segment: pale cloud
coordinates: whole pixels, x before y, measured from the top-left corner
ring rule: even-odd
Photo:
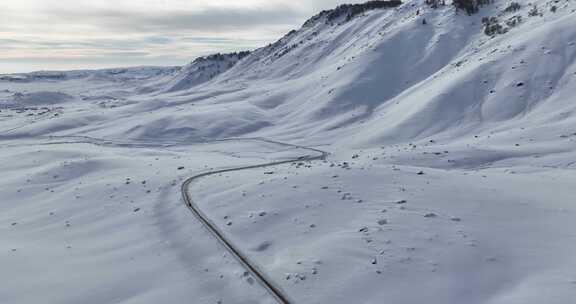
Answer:
[[[322,9],[334,7],[343,1],[337,0],[190,0],[1,0],[0,19],[0,46],[3,50],[0,54],[0,73],[47,69],[92,68],[128,65],[182,65],[198,56],[210,53],[251,49],[265,45],[280,37],[290,29],[297,28],[308,18]]]

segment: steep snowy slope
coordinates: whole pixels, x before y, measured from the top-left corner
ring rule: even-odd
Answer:
[[[446,132],[449,137],[474,134],[487,131],[492,127],[501,128],[507,126],[537,128],[544,126],[557,132],[574,123],[574,118],[560,114],[572,112],[574,108],[570,101],[569,95],[576,89],[575,77],[576,39],[576,20],[573,13],[565,15],[547,13],[545,17],[529,19],[523,24],[506,34],[492,38],[480,37],[452,60],[452,65],[444,68],[424,81],[414,85],[380,107],[376,118],[372,120],[365,130],[372,135],[377,135],[379,141],[384,139],[405,140],[435,135]],[[473,16],[472,22],[480,22],[481,16]],[[385,132],[372,132],[377,128]],[[518,15],[524,15],[525,11],[519,11]],[[497,9],[491,10],[490,14],[494,14]]]
[[[534,0],[529,3],[497,0],[471,15],[447,5],[434,9],[420,0],[378,7],[346,6],[320,13],[273,44],[247,53],[207,56],[181,68],[147,68],[0,76],[0,169],[6,176],[0,182],[0,235],[4,241],[0,256],[0,282],[0,303],[160,303],[275,303],[259,285],[211,238],[180,202],[179,183],[193,174],[213,168],[244,166],[302,156],[306,151],[257,142],[203,142],[232,137],[262,137],[317,147],[332,153],[327,160],[222,174],[204,179],[190,187],[194,198],[221,229],[298,303],[377,303],[566,304],[576,299],[575,243],[576,119],[576,0]]]

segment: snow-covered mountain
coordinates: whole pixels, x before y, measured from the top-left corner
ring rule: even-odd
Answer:
[[[197,58],[191,63],[180,70],[179,73],[174,76],[167,79],[163,79],[153,84],[149,90],[153,90],[153,88],[166,92],[171,92],[189,89],[209,81],[215,78],[219,75],[229,70],[239,61],[250,54],[249,50],[243,52],[239,52],[224,54],[216,54]]]
[[[202,57],[184,67],[120,69],[100,71],[45,72],[0,76],[0,168],[5,176],[0,183],[0,232],[5,244],[0,256],[1,279],[0,298],[1,303],[190,303],[274,303],[190,216],[180,201],[179,183],[201,170],[249,165],[310,153],[267,142],[215,141],[231,137],[264,138],[320,148],[331,153],[327,160],[211,176],[193,186],[193,194],[207,214],[298,303],[474,303],[483,304],[570,303],[576,296],[574,228],[576,161],[576,0],[471,1],[480,4],[456,9],[450,1],[406,0],[341,6],[318,14],[274,43],[254,51]]]
[[[198,59],[175,74],[161,77],[141,86],[146,95],[130,96],[135,105],[122,111],[130,114],[120,128],[115,128],[116,137],[163,136],[193,139],[242,135],[258,131],[273,135],[284,133],[299,137],[322,136],[334,133],[358,134],[359,142],[382,143],[417,139],[432,136],[476,135],[495,123],[515,122],[533,114],[541,118],[554,116],[556,112],[570,111],[570,105],[560,111],[555,100],[572,90],[574,44],[572,2],[535,2],[541,15],[531,16],[532,5],[521,5],[518,10],[510,10],[508,1],[500,1],[482,8],[479,13],[469,16],[463,12],[458,13],[449,5],[434,8],[412,1],[396,7],[370,9],[351,15],[354,6],[321,13],[307,21],[301,29],[291,32],[277,42],[249,53],[210,56]],[[495,16],[503,26],[516,20],[506,33],[490,36],[486,35],[483,20]],[[110,122],[105,119],[92,121],[88,128],[80,131],[98,134],[98,130],[111,131],[110,124],[118,127],[117,118]],[[198,113],[211,112],[209,125]],[[37,133],[47,129],[40,124]],[[192,107],[196,111],[180,111]],[[153,109],[155,115],[147,115]]]

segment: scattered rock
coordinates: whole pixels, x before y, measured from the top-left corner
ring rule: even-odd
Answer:
[[[266,251],[272,244],[272,243],[268,241],[264,241],[266,242],[263,242],[253,249],[256,251],[263,252],[261,251]]]

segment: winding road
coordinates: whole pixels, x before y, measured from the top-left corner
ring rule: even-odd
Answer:
[[[296,159],[286,160],[255,165],[217,170],[201,173],[189,178],[182,184],[181,189],[183,199],[187,207],[193,214],[209,231],[234,257],[247,271],[249,271],[259,284],[266,289],[268,293],[276,299],[279,303],[286,304],[293,303],[285,292],[266,275],[264,271],[237,247],[233,243],[214,222],[212,222],[194,202],[191,195],[190,188],[192,183],[202,178],[218,174],[237,171],[268,167],[297,162],[318,160],[325,159],[329,154],[328,152],[308,147],[301,146],[279,142],[261,138],[252,138],[248,139],[231,139],[234,140],[254,140],[312,151],[318,155],[311,155],[300,157]]]

